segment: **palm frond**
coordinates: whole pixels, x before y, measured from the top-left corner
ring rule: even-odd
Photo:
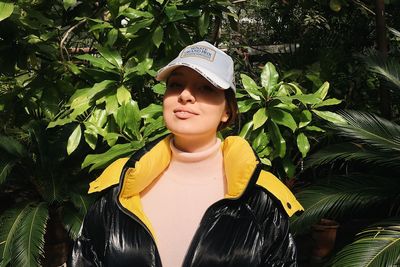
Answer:
[[[334,163],[338,161],[358,161],[362,163],[376,165],[382,167],[396,168],[400,168],[400,154],[396,156],[389,152],[373,150],[368,146],[361,145],[357,145],[353,143],[341,143],[327,146],[319,150],[315,153],[308,157],[305,162],[305,168],[313,167],[330,163]]]
[[[343,248],[333,259],[331,264],[329,266],[339,267],[343,266],[350,267],[366,267],[399,266],[400,262],[400,218],[389,222],[384,222],[380,225],[376,225],[365,230],[359,234],[357,239],[352,243]]]
[[[0,218],[0,267],[6,267],[11,260],[11,245],[13,242],[16,233],[24,219],[26,215],[30,209],[30,202],[25,204],[17,207],[13,209],[8,209],[4,212]]]
[[[82,215],[73,207],[68,205],[64,207],[62,220],[66,230],[71,238],[71,239],[75,240],[78,236],[83,220],[83,215]]]
[[[400,65],[398,61],[394,58],[390,58],[386,60],[382,59],[385,57],[383,57],[378,54],[372,52],[368,55],[363,58],[371,71],[377,74],[389,82],[389,83],[396,93],[400,93]]]
[[[348,124],[334,125],[332,127],[337,130],[339,134],[354,141],[354,142],[368,144],[379,150],[386,151],[391,151],[396,153],[400,153],[400,126],[392,122],[369,113],[358,111],[340,111],[339,114],[347,120]]]
[[[46,202],[42,202],[34,206],[32,206],[30,210],[26,215],[23,222],[20,225],[16,233],[11,249],[12,253],[11,264],[13,266],[40,266],[40,257],[43,256],[44,250],[44,236],[46,229],[47,222],[49,217],[48,208]]]
[[[72,192],[69,194],[71,198],[71,201],[75,207],[76,208],[78,209],[80,214],[84,216],[87,213],[88,209],[94,201],[94,197],[93,197],[90,195],[83,195],[73,192]]]
[[[388,30],[397,37],[400,38],[400,31],[397,30],[391,27],[388,27]]]
[[[322,218],[326,218],[339,219],[345,216],[365,213],[370,208],[389,199],[393,199],[400,194],[400,181],[391,177],[382,177],[362,175],[355,175],[351,176],[339,176],[333,177],[328,181],[325,180],[318,184],[311,186],[296,194],[298,200],[304,206],[305,210],[302,215],[292,219],[291,224],[291,228],[295,233],[304,232],[308,230],[310,226]]]

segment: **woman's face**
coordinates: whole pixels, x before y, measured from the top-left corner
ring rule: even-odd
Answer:
[[[166,92],[164,96],[163,105],[163,113],[165,122],[167,127],[175,136],[190,137],[190,136],[215,137],[218,126],[222,122],[226,122],[228,119],[224,90],[217,89],[211,83],[198,73],[192,69],[187,67],[180,67],[172,72],[168,79]]]

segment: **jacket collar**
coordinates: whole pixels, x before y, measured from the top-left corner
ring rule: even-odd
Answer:
[[[255,169],[258,163],[257,159],[251,147],[242,137],[232,136],[225,139],[221,145],[223,155],[225,175],[227,180],[227,187],[226,198],[237,198],[244,192]],[[171,136],[168,136],[155,145],[152,149],[141,157],[135,164],[134,168],[127,169],[124,176],[121,181],[120,198],[128,198],[139,194],[157,178],[168,166],[171,159],[171,152],[169,143]]]

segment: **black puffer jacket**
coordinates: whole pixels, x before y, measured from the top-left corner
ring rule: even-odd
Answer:
[[[225,174],[227,178],[227,197],[210,206],[205,213],[188,249],[183,266],[210,267],[225,266],[296,266],[296,248],[289,230],[288,217],[301,210],[301,206],[287,188],[271,174],[261,170],[256,157],[247,142],[238,137],[230,137],[225,140],[222,147],[224,158]],[[129,159],[121,159],[110,165],[96,181],[91,184],[90,192],[106,190],[105,194],[92,206],[85,218],[79,238],[75,242],[68,266],[112,266],[157,267],[162,265],[152,233],[151,225],[142,211],[140,203],[140,192],[167,167],[170,160],[169,137],[156,144],[149,152],[144,148]],[[171,214],[172,217],[180,214]]]

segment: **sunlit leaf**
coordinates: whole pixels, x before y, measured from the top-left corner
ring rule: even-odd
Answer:
[[[316,113],[315,114],[323,119],[332,123],[339,124],[347,124],[346,120],[340,115],[336,113],[328,111],[322,111],[314,110],[313,108],[312,112]]]
[[[268,118],[268,115],[266,111],[266,108],[260,108],[255,114],[254,112],[253,119],[253,130],[254,130],[264,125]]]
[[[304,133],[299,133],[296,140],[297,142],[297,146],[302,155],[303,158],[306,157],[306,156],[310,149],[310,144],[307,137]]]
[[[0,21],[1,21],[9,17],[13,13],[14,9],[14,3],[10,0],[1,0],[0,3]]]
[[[81,131],[81,127],[82,126],[78,125],[77,126],[72,133],[68,139],[67,148],[67,153],[69,156],[72,152],[76,151],[75,150],[78,146],[80,142],[82,133]]]
[[[280,109],[272,108],[270,108],[269,111],[270,116],[272,121],[273,121],[278,124],[285,126],[291,129],[293,133],[297,129],[297,125],[291,114],[287,112]]]
[[[158,49],[161,43],[162,43],[163,39],[164,32],[162,27],[160,26],[159,26],[154,30],[152,38],[153,42]]]

